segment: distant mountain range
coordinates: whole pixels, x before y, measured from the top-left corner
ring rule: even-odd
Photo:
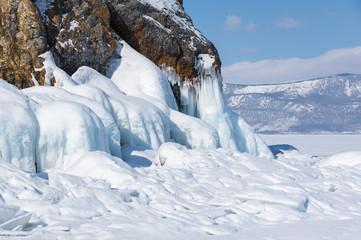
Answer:
[[[303,81],[282,84],[266,85],[248,85],[224,84],[224,92],[226,101],[229,108],[233,111],[239,114],[260,133],[268,133],[272,134],[283,133],[361,133],[361,74],[340,74],[332,76]]]

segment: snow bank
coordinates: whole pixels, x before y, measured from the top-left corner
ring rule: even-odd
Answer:
[[[104,152],[96,151],[98,152],[89,152],[85,154],[79,159],[70,166],[65,172],[74,175],[84,177],[90,177],[94,179],[103,180],[111,183],[111,187],[114,188],[128,186],[135,182],[135,174],[131,168],[125,163],[121,159],[112,156]]]
[[[361,167],[361,152],[359,151],[351,151],[349,152],[345,152],[334,155],[320,162],[319,165],[320,166],[324,167],[329,166],[333,166],[337,167],[342,166],[356,166]]]
[[[63,101],[56,102],[39,105],[35,112],[40,126],[39,137],[36,148],[37,164],[37,169],[39,172],[52,168],[64,169],[68,167],[72,164],[84,154],[91,151],[99,150],[109,153],[109,147],[107,139],[106,129],[101,121],[91,109],[81,104]]]
[[[109,70],[107,72],[107,76],[112,79],[119,88],[121,90],[129,95],[147,99],[147,96],[157,99],[164,103],[171,108],[177,110],[177,105],[171,89],[169,85],[166,77],[160,69],[151,61],[136,51],[124,41],[121,41],[118,45],[117,51],[121,58],[113,60],[110,64]]]
[[[123,93],[112,80],[104,76],[95,70],[89,67],[85,66],[83,66],[78,69],[71,77],[73,80],[79,84],[85,84],[94,86],[102,90],[109,95],[122,95]]]
[[[117,51],[121,58],[113,60],[110,64],[109,70],[107,72],[107,76],[112,79],[119,89],[123,91],[129,95],[147,99],[146,95],[159,100],[167,105],[171,109],[177,110],[177,105],[171,89],[169,85],[166,77],[160,69],[152,62],[144,56],[136,51],[128,45],[125,41],[121,41],[118,45]]]
[[[159,148],[158,153],[153,161],[153,163],[156,165],[174,167],[186,167],[187,165],[186,161],[187,159],[187,154],[189,158],[189,155],[184,151],[186,151],[186,147],[176,143],[165,143]]]
[[[220,147],[219,138],[217,130],[213,127],[205,122],[191,116],[183,114],[177,111],[171,110],[170,113],[170,137],[176,142],[190,148],[196,148],[215,149]]]
[[[323,167],[313,164],[321,159],[314,156],[288,154],[296,151],[284,151],[275,162],[249,154],[220,148],[216,150],[190,149],[176,143],[163,143],[158,151],[150,150],[144,151],[137,147],[133,147],[134,157],[141,157],[155,163],[151,166],[131,168],[120,159],[101,151],[88,152],[69,165],[66,169],[50,169],[38,175],[20,170],[12,164],[0,158],[0,227],[4,223],[16,222],[18,216],[25,220],[7,228],[11,230],[0,229],[0,236],[22,236],[26,239],[59,238],[67,239],[88,238],[115,238],[122,236],[127,239],[193,239],[208,239],[210,234],[219,239],[250,239],[242,235],[244,231],[248,232],[281,229],[290,224],[298,231],[303,232],[312,224],[333,222],[332,229],[337,229],[342,237],[353,229],[352,239],[359,237],[359,214],[361,210],[358,195],[361,190],[361,175],[358,168],[335,168]],[[328,236],[334,237],[332,231],[313,231],[317,238]],[[286,235],[279,239],[288,239],[290,235]],[[132,152],[131,146],[127,146],[128,152]],[[259,235],[267,236],[266,231]]]
[[[34,172],[35,170],[35,151],[36,133],[38,128],[38,124],[34,114],[30,108],[25,95],[15,87],[0,79],[0,152],[3,158],[24,170]]]

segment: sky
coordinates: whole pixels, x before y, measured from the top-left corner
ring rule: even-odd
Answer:
[[[279,83],[310,79],[341,73],[361,73],[361,0],[247,0],[184,0],[184,8],[192,19],[194,24],[208,39],[212,41],[218,50],[223,64],[222,73],[224,81],[231,83],[252,84]]]

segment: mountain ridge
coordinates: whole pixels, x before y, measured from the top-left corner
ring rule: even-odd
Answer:
[[[251,85],[224,84],[224,92],[226,101],[229,108],[239,114],[256,129],[259,133],[270,133],[274,134],[281,133],[310,133],[314,134],[319,133],[361,133],[361,124],[359,120],[361,113],[361,74],[355,74],[343,73],[331,76],[281,84]]]

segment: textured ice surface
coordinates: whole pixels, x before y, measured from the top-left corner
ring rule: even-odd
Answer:
[[[0,237],[6,239],[21,235],[26,239],[60,238],[69,239],[113,239],[121,236],[127,239],[209,239],[212,234],[215,239],[267,239],[271,236],[277,236],[277,239],[319,239],[358,239],[360,233],[359,218],[361,211],[358,194],[361,189],[360,166],[319,166],[324,159],[307,155],[296,151],[286,151],[273,161],[225,149],[210,150],[190,149],[175,143],[164,143],[157,152],[128,147],[127,160],[141,157],[155,163],[151,166],[131,168],[120,159],[100,151],[86,153],[65,170],[48,170],[38,175],[25,172],[4,160],[0,159],[1,174],[0,179],[1,205],[10,210],[8,215],[0,215],[0,219],[14,219],[10,215],[18,208],[20,212],[28,212],[32,214],[28,224],[19,225],[11,232],[0,228]]]

